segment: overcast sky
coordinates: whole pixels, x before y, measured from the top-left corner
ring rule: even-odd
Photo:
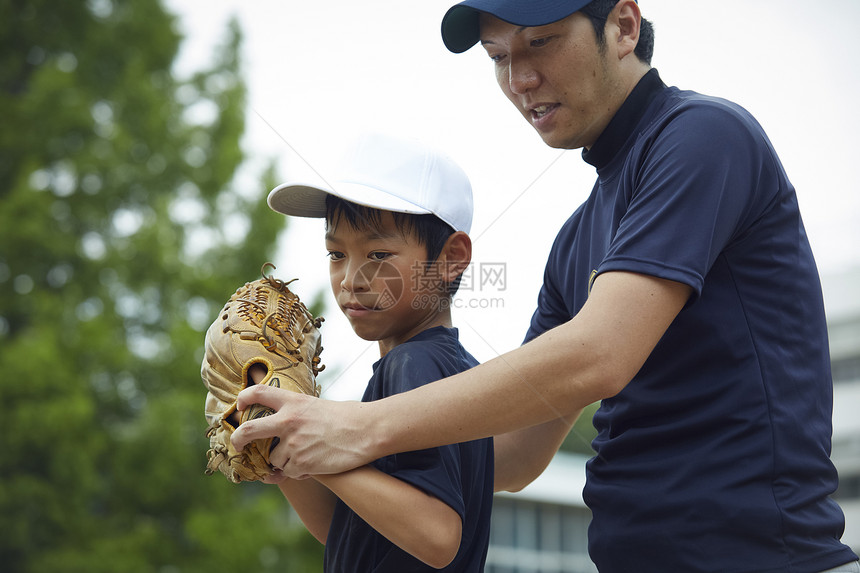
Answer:
[[[245,148],[255,160],[246,174],[274,158],[285,180],[328,173],[345,140],[366,129],[413,135],[445,150],[470,174],[475,200],[472,289],[461,290],[453,316],[465,346],[482,362],[520,344],[534,306],[550,244],[561,225],[590,192],[596,174],[575,151],[550,150],[503,96],[494,80],[491,62],[480,47],[456,56],[443,47],[439,31],[441,18],[453,2],[388,0],[309,2],[282,0],[167,0],[167,7],[178,15],[186,39],[177,68],[181,74],[207,66],[231,16],[238,18],[244,32],[244,70],[250,93]],[[860,157],[860,64],[855,28],[860,16],[858,0],[725,0],[719,3],[696,0],[642,0],[643,16],[653,21],[657,32],[653,63],[667,84],[732,99],[750,110],[766,129],[797,191],[806,226],[822,275],[860,264],[860,186],[856,175]],[[323,332],[323,362],[330,366],[320,377],[326,398],[358,399],[378,354],[375,344],[358,340],[329,297]],[[292,218],[277,265],[280,278],[301,277],[295,288],[303,299],[329,286],[321,221]],[[239,181],[246,188],[255,181]]]

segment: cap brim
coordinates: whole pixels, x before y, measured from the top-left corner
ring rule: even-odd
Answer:
[[[353,203],[367,207],[395,212],[417,214],[430,214],[431,211],[373,187],[349,182],[337,182],[334,189],[300,182],[289,182],[276,187],[268,194],[267,203],[274,211],[287,215],[303,217],[322,218],[326,217],[326,195],[332,195]]]
[[[467,51],[479,41],[479,11],[474,8],[463,5],[456,5],[449,9],[443,18],[441,27],[443,41],[447,49],[454,53],[461,53]]]
[[[298,182],[292,182],[279,185],[268,194],[267,201],[270,208],[277,212],[287,215],[303,217],[325,217],[325,199],[328,193],[316,186]]]
[[[480,41],[479,14],[483,12],[516,26],[541,26],[563,19],[589,4],[592,0],[467,0],[454,6],[447,11],[442,21],[442,36],[444,44],[451,52],[461,53],[466,51]]]

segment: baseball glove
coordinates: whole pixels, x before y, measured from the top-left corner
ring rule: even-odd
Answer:
[[[254,404],[240,413],[236,410],[239,391],[254,383],[248,369],[258,364],[266,368],[266,376],[260,383],[319,397],[320,388],[316,383],[316,375],[324,369],[319,356],[322,350],[319,328],[323,319],[313,317],[307,308],[287,286],[294,281],[285,282],[266,275],[266,267],[275,265],[267,262],[262,269],[262,278],[244,285],[233,294],[205,335],[205,354],[201,368],[201,377],[208,390],[205,403],[205,416],[209,425],[206,434],[210,441],[206,474],[210,475],[219,469],[233,483],[261,480],[273,473],[275,469],[269,462],[269,453],[277,443],[277,438],[259,439],[247,444],[242,451],[236,451],[231,442],[231,435],[241,423],[275,413],[271,408]]]

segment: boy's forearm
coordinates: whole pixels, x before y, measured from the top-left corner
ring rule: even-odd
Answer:
[[[277,485],[298,515],[309,532],[321,543],[325,544],[334,511],[337,498],[329,489],[312,479],[300,480],[287,479],[277,484]]]
[[[453,560],[459,548],[462,531],[462,525],[459,515],[447,504],[409,484],[369,466],[364,466],[341,474],[320,475],[315,478],[328,488],[372,527],[391,542],[420,560],[436,568],[442,568]]]
[[[546,468],[556,453],[578,417],[578,415],[556,419],[546,423],[494,437],[494,491],[519,491],[537,478]]]

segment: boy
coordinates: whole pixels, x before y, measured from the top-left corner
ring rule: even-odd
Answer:
[[[450,159],[415,142],[376,135],[364,137],[343,162],[343,178],[331,188],[293,183],[280,185],[271,192],[267,201],[274,210],[288,215],[325,218],[332,292],[355,332],[364,339],[378,341],[381,359],[375,363],[362,402],[380,399],[471,368],[478,363],[460,344],[451,322],[450,301],[471,258],[471,242],[468,235],[472,214],[471,186],[465,174]],[[493,438],[384,457],[354,471],[302,480],[274,479],[312,534],[325,544],[325,571],[443,571],[482,572],[487,552],[493,485]]]

